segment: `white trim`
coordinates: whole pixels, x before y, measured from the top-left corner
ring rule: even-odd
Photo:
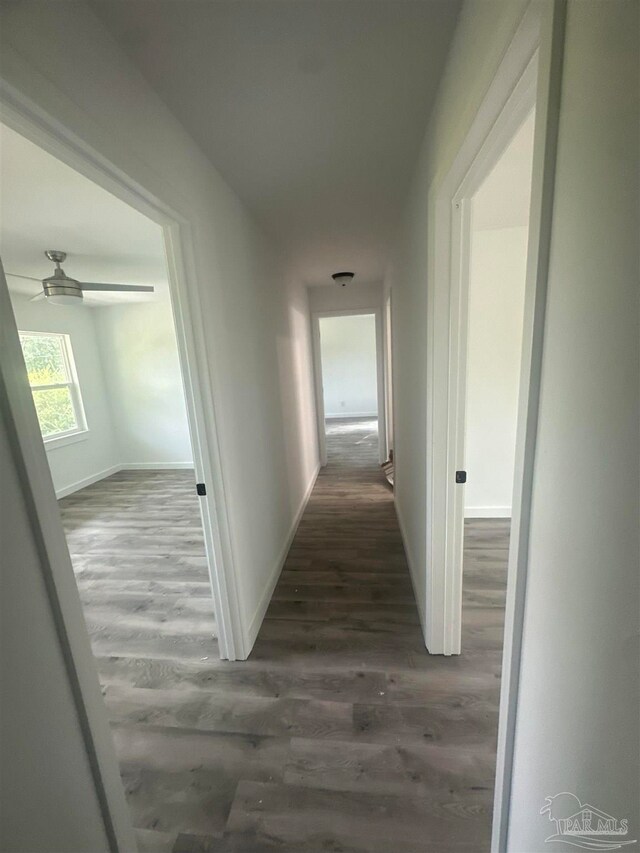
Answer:
[[[501,853],[507,850],[516,723],[517,717],[529,550],[529,527],[532,501],[533,471],[536,449],[548,272],[552,229],[557,144],[560,109],[567,5],[566,0],[555,0],[554,4],[544,4],[538,25],[540,41],[534,148],[525,299],[525,319],[520,388],[529,388],[529,394],[520,393],[516,442],[516,463],[512,508],[499,720],[491,851]]]
[[[470,199],[535,104],[539,23],[537,7],[533,2],[528,8],[454,161],[437,194],[434,243],[435,261],[434,282],[428,306],[429,364],[427,462],[427,626],[426,645],[431,654],[460,654],[462,610],[462,563],[464,507],[464,488],[455,483],[455,471],[464,468],[464,406],[465,402],[467,301],[465,287],[469,253]]]
[[[463,444],[466,307],[464,288],[468,230],[468,201],[535,102],[536,112],[525,302],[523,346],[509,558],[492,841],[492,852],[503,853],[507,847],[513,757],[528,558],[528,539],[537,420],[553,198],[553,188],[566,7],[565,0],[542,5],[532,0],[527,8],[449,173],[435,192],[434,269],[427,309],[429,353],[427,451],[427,646],[430,652],[453,654],[460,652],[461,606],[461,561],[463,541],[464,490],[455,485],[455,471],[464,467]]]
[[[68,432],[58,435],[54,435],[49,438],[43,440],[45,449],[48,453],[64,446],[87,440],[89,436],[89,429],[83,428],[72,432]]]
[[[489,519],[494,518],[510,518],[512,510],[511,506],[486,506],[484,507],[465,507],[464,512],[465,519],[481,518],[485,518]]]
[[[316,483],[321,467],[318,463],[296,513],[282,549],[264,589],[263,593],[247,628],[247,647],[252,648],[256,640],[274,591],[286,560],[287,556],[301,520]]]
[[[212,603],[218,628],[220,657],[236,660],[247,656],[234,566],[214,399],[214,384],[195,268],[192,232],[189,221],[143,187],[69,129],[62,122],[5,80],[0,78],[1,120],[8,126],[160,225],[163,231],[173,314],[197,480],[208,485],[208,494],[199,500],[212,589]],[[14,426],[16,458],[24,470],[23,488],[30,501],[33,528],[41,543],[43,571],[61,642],[82,730],[111,852],[135,850],[136,846],[110,730],[57,503],[22,355],[4,273],[0,279],[0,298],[6,303],[0,311],[0,345],[10,358],[0,360],[0,377],[6,386],[7,414]],[[46,79],[29,67],[28,74],[46,88]]]
[[[159,462],[123,463],[118,466],[118,470],[194,470],[194,462]]]
[[[161,226],[163,232],[172,308],[197,480],[208,485],[207,495],[200,498],[201,512],[221,658],[235,660],[247,657],[245,646],[227,511],[226,493],[219,444],[210,361],[195,271],[193,243],[190,223],[166,203],[154,196],[69,130],[58,120],[5,81],[0,79],[0,99],[1,121]]]
[[[42,569],[42,578],[58,637],[89,762],[95,790],[111,853],[135,850],[136,846],[103,699],[65,536],[23,357],[4,273],[0,261],[0,403],[9,433],[12,453],[21,471],[21,487]]]
[[[379,465],[384,464],[388,459],[386,413],[385,393],[386,389],[385,374],[385,346],[383,312],[382,305],[375,310],[376,340],[377,394]]]
[[[60,489],[56,490],[56,498],[60,499],[87,487],[120,471],[122,466],[118,465],[114,465],[95,474],[86,477]]]
[[[377,417],[378,413],[377,411],[367,411],[369,412],[327,413],[325,415],[325,419],[338,419],[347,420],[353,418],[373,418]]]
[[[72,429],[42,437],[45,445],[55,446],[55,444],[62,445],[73,442],[74,437],[88,432],[88,425],[78,377],[70,334],[50,331],[36,331],[25,329],[18,329],[19,335],[27,337],[40,337],[59,338],[61,342],[61,351],[65,369],[68,379],[63,382],[35,385],[31,386],[32,392],[68,388],[76,424]]]
[[[193,241],[190,225],[176,215],[176,219],[164,227],[166,256],[172,293],[172,303],[196,477],[197,481],[208,485],[207,495],[200,498],[201,515],[215,610],[220,658],[231,660],[245,660],[250,650],[245,641],[246,632],[243,627],[228,513],[228,506],[216,418],[215,386],[206,345],[207,335],[205,330],[195,269]]]
[[[418,576],[417,563],[413,558],[400,509],[398,502],[395,503],[396,514],[406,557],[409,568],[409,573],[415,600],[423,633],[426,634],[425,615],[425,607],[423,599],[418,593],[416,585],[416,579]]]
[[[160,471],[165,470],[194,470],[194,466],[193,462],[186,462],[164,463],[159,462],[157,463],[123,463],[114,465],[108,468],[75,482],[56,491],[56,498],[60,499],[124,470],[156,470]]]
[[[324,467],[327,463],[326,436],[326,417],[324,407],[324,398],[322,376],[320,325],[313,312],[310,317],[314,390],[316,414],[316,425],[320,466]]]
[[[331,418],[365,417],[376,416],[378,421],[378,439],[379,461],[382,465],[387,459],[386,417],[385,388],[384,327],[382,313],[382,306],[372,308],[323,311],[313,311],[310,316],[311,328],[312,355],[319,454],[321,468],[327,465],[326,438],[326,419]],[[373,415],[347,415],[343,414],[333,415],[325,415],[322,373],[320,319],[327,317],[356,316],[371,316],[375,317],[376,342],[377,412]]]
[[[384,348],[385,405],[386,424],[385,449],[385,461],[389,458],[390,452],[393,447],[393,366],[392,337],[392,289],[388,286],[383,295],[383,304],[382,308],[383,316]]]

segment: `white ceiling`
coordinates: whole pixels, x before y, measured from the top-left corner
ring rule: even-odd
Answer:
[[[54,267],[44,256],[44,249],[58,249],[69,253],[63,267],[68,275],[81,281],[153,285],[157,289],[155,294],[86,293],[85,303],[97,305],[165,298],[168,292],[162,235],[159,226],[37,146],[5,126],[0,124],[0,252],[10,290],[33,296],[43,289],[38,282],[13,277],[10,273],[41,278],[52,274]]]
[[[479,189],[473,199],[473,227],[479,230],[504,228],[528,225],[531,194],[531,172],[532,168],[535,112],[532,112],[515,135],[513,139]]]
[[[353,269],[362,283],[383,277],[387,253],[412,173],[457,16],[460,0],[161,0],[92,0],[91,6],[194,139],[273,237],[289,251],[296,269],[308,284],[326,283],[336,269]]]

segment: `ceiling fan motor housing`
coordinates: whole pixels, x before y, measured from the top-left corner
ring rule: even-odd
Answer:
[[[53,275],[47,278],[42,281],[44,296],[54,302],[58,302],[62,304],[71,302],[78,299],[82,301],[83,297],[82,289],[78,281],[67,276],[60,265],[66,258],[66,253],[61,251],[53,250],[46,250],[45,254],[49,260],[53,261],[56,265],[56,270]]]
[[[60,298],[60,301],[67,301],[71,299],[76,299],[83,300],[83,295],[82,290],[76,281],[65,276],[64,279],[58,275],[42,281],[44,296],[55,301]]]

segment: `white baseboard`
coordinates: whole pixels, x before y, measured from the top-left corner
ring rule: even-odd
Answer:
[[[477,518],[511,518],[512,508],[509,506],[485,506],[483,507],[465,507],[464,515],[466,519]]]
[[[325,413],[325,419],[339,419],[362,418],[367,417],[374,418],[378,418],[378,414],[377,410],[372,412],[354,412],[344,413],[346,412],[338,413]]]
[[[95,474],[89,476],[56,491],[56,498],[60,499],[80,490],[110,476],[123,470],[156,470],[193,469],[193,462],[177,462],[175,463],[126,463],[118,464]]]
[[[395,503],[396,514],[406,556],[409,567],[409,572],[412,584],[415,600],[419,615],[423,637],[426,647],[426,621],[424,609],[426,602],[421,601],[417,593],[416,582],[416,564],[409,546],[405,527],[397,499]]]
[[[121,465],[116,465],[90,476],[89,476],[56,491],[56,498],[60,499],[80,490],[116,473],[121,469]]]
[[[170,463],[162,462],[146,462],[144,463],[123,463],[119,466],[121,470],[173,470],[194,469],[194,462],[174,462]]]
[[[296,513],[293,520],[282,549],[274,566],[253,616],[246,630],[245,645],[248,655],[253,647],[285,562],[298,527],[316,482],[321,467],[318,463]]]

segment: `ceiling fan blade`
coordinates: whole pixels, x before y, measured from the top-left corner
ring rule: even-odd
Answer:
[[[6,272],[6,275],[10,277],[19,278],[37,282],[42,285],[42,279],[23,275]]]
[[[30,302],[36,302],[41,301],[45,299],[45,295],[44,291],[41,291],[41,292],[34,296],[29,299]]]
[[[155,288],[153,286],[133,285],[98,283],[93,283],[79,282],[80,286],[83,291],[123,292],[154,292]]]

